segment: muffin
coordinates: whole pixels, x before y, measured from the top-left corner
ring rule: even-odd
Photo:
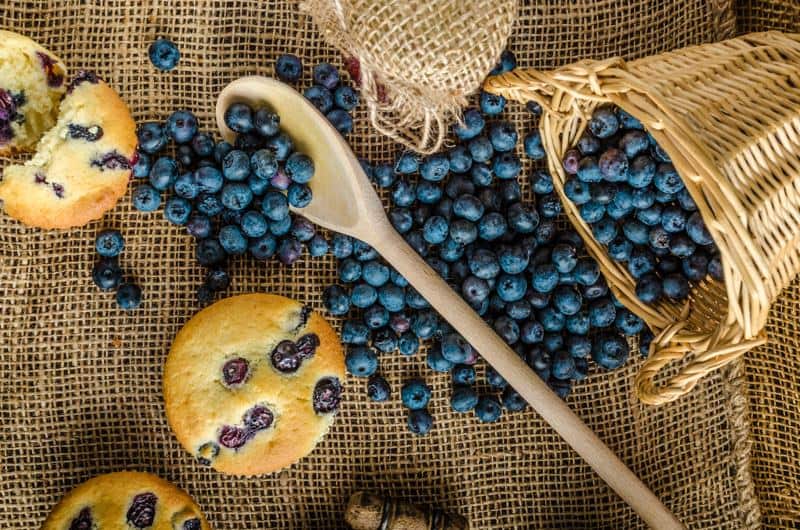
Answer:
[[[152,474],[140,472],[116,472],[95,477],[83,483],[64,496],[51,512],[41,530],[143,529],[156,530],[206,530],[210,528],[199,508],[190,496],[172,484]]]
[[[127,107],[114,90],[94,74],[82,71],[70,84],[60,107],[57,123],[40,140],[34,157],[23,165],[11,165],[5,169],[4,179],[0,184],[0,197],[6,214],[30,226],[45,228],[67,228],[84,225],[91,220],[97,219],[114,206],[126,190],[135,157],[137,141],[134,122]]]
[[[55,122],[59,103],[66,87],[65,79],[66,68],[59,58],[29,38],[9,31],[0,30],[0,156],[6,156],[18,152],[32,150],[43,133],[52,127]]]
[[[330,427],[340,403],[344,373],[343,351],[338,336],[324,318],[298,302],[277,295],[251,294],[224,299],[204,309],[190,320],[177,335],[165,364],[163,390],[168,422],[182,445],[201,463],[227,474],[254,475],[272,472],[292,464],[311,452]]]

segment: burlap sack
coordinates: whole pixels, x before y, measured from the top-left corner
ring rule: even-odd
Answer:
[[[326,41],[359,61],[361,92],[369,111],[370,121],[378,131],[420,153],[431,153],[439,149],[451,123],[459,117],[460,111],[467,103],[467,96],[478,90],[481,82],[497,62],[510,34],[517,10],[517,0],[496,0],[489,2],[472,0],[306,0],[302,5],[311,15]]]
[[[467,516],[479,529],[571,528],[643,528],[643,524],[532,411],[510,415],[497,424],[480,426],[473,419],[449,412],[447,376],[430,374],[422,357],[383,356],[382,369],[396,392],[392,402],[375,406],[364,396],[364,382],[348,378],[345,405],[330,434],[305,461],[274,476],[246,479],[223,476],[197,465],[168,431],[161,400],[161,367],[173,335],[197,309],[193,294],[203,275],[193,258],[193,244],[181,229],[166,224],[160,215],[134,212],[126,198],[105,220],[71,232],[31,231],[0,215],[0,474],[0,528],[36,529],[56,501],[71,487],[96,474],[126,468],[154,471],[194,494],[216,529],[271,528],[343,529],[342,515],[349,493],[357,489],[375,489],[412,502],[436,504]],[[657,409],[640,406],[633,397],[633,378],[640,362],[635,359],[613,374],[594,373],[576,388],[568,403],[691,528],[757,528],[760,516],[750,468],[769,492],[766,521],[788,527],[797,520],[798,392],[799,368],[786,360],[798,357],[799,283],[775,306],[769,332],[775,339],[762,357],[770,362],[746,366],[748,379],[759,384],[747,400],[741,362],[704,382],[685,400]],[[251,0],[164,0],[145,4],[119,0],[5,0],[0,7],[0,27],[29,32],[76,68],[94,68],[120,89],[139,120],[164,118],[173,108],[184,106],[197,110],[202,124],[211,127],[215,96],[228,81],[245,74],[272,74],[274,57],[285,50],[299,55],[309,64],[322,59],[341,64],[340,55],[321,41],[310,18],[299,13],[295,2]],[[579,2],[523,4],[510,41],[522,65],[550,69],[588,55],[635,57],[727,36],[733,27],[729,5],[698,0]],[[320,288],[334,279],[334,262],[329,259],[301,261],[292,269],[237,260],[231,294],[266,289],[320,306]],[[145,303],[136,313],[125,314],[115,309],[111,296],[98,292],[89,279],[94,234],[101,227],[120,227],[127,235],[123,266],[144,287]],[[404,378],[423,373],[434,388],[434,431],[424,439],[407,434],[397,392]],[[364,107],[356,113],[355,151],[376,161],[389,160],[399,146],[370,130]],[[174,73],[157,73],[146,60],[146,46],[159,35],[171,36],[184,54]],[[757,445],[751,450],[749,403],[764,416],[754,420]],[[511,106],[512,115],[521,129],[533,126],[520,106]]]

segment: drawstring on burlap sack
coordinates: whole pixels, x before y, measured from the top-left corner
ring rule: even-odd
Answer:
[[[359,62],[361,94],[368,107],[371,124],[381,133],[417,152],[427,154],[439,149],[446,135],[449,124],[459,119],[461,110],[467,103],[467,96],[477,91],[482,81],[496,64],[510,34],[517,11],[517,0],[499,0],[495,2],[480,2],[472,0],[408,0],[401,2],[390,0],[306,0],[301,7],[309,13],[327,41]]]

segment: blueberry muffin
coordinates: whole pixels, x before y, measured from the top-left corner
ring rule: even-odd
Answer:
[[[125,193],[135,159],[136,145],[135,124],[126,105],[112,88],[92,73],[80,72],[69,85],[66,95],[61,103],[57,123],[40,140],[33,158],[23,165],[10,165],[5,170],[4,178],[0,185],[0,197],[6,214],[30,226],[45,228],[67,228],[84,225],[91,220],[97,219],[116,204],[119,198]]]
[[[337,335],[324,318],[297,302],[281,296],[262,294],[251,294],[224,299],[206,308],[191,319],[177,335],[167,359],[164,371],[163,389],[168,422],[182,445],[202,463],[226,474],[253,475],[268,473],[290,465],[312,451],[332,423],[341,399],[344,364],[342,348]]]
[[[136,529],[163,530],[206,530],[210,528],[199,508],[190,496],[172,484],[152,474],[140,472],[117,472],[94,477],[69,492],[52,511],[41,530],[84,530],[107,529],[131,530]]]
[[[9,31],[0,30],[0,157],[17,152],[31,150],[44,132],[52,127],[55,122],[59,102],[66,88],[66,68],[59,58],[29,38]]]

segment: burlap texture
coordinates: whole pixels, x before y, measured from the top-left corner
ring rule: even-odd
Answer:
[[[330,434],[305,461],[274,476],[246,479],[223,476],[197,465],[172,436],[165,420],[160,389],[162,365],[172,337],[197,308],[193,294],[203,275],[193,258],[193,245],[182,229],[168,225],[159,213],[143,214],[133,211],[127,198],[102,221],[68,233],[29,230],[0,215],[0,418],[1,422],[0,527],[15,529],[36,528],[64,492],[92,475],[126,468],[152,471],[184,487],[200,503],[214,528],[344,528],[342,514],[349,494],[355,489],[376,489],[408,501],[435,504],[470,517],[474,528],[643,528],[642,523],[532,411],[507,416],[499,424],[483,425],[448,411],[448,377],[429,373],[420,354],[411,359],[386,354],[381,367],[396,392],[404,378],[423,373],[434,386],[434,432],[424,439],[407,434],[399,400],[377,405],[366,401],[363,381],[348,378],[345,405]],[[24,32],[46,44],[73,68],[95,68],[122,92],[138,120],[163,118],[177,106],[195,109],[204,125],[211,126],[215,96],[227,82],[246,74],[271,74],[274,58],[283,51],[297,53],[309,64],[324,59],[341,65],[341,57],[320,40],[309,17],[298,13],[296,3],[253,0],[161,0],[134,5],[126,0],[6,0],[0,9],[0,27]],[[663,408],[644,407],[636,402],[632,385],[638,359],[613,374],[593,373],[568,400],[571,406],[691,528],[755,528],[760,517],[750,474],[750,424],[741,363],[702,382],[692,394]],[[603,57],[618,54],[630,58],[728,36],[734,27],[727,4],[702,0],[651,1],[583,0],[558,4],[523,4],[510,42],[522,66],[552,68],[586,56]],[[746,365],[748,378],[765,386],[762,413],[778,402],[782,418],[754,422],[764,444],[756,447],[755,472],[775,488],[768,507],[784,515],[765,518],[789,526],[799,511],[785,499],[796,497],[797,425],[797,367],[786,367],[799,348],[796,332],[800,287],[795,287],[774,307],[770,364]],[[320,290],[335,278],[333,259],[302,260],[291,269],[236,260],[231,294],[263,290],[294,297],[320,307]],[[130,315],[116,310],[110,295],[98,292],[90,281],[94,235],[100,227],[120,227],[128,240],[121,263],[144,288],[144,306]],[[377,161],[390,159],[398,146],[369,130],[364,107],[359,109],[352,141],[356,152]],[[157,73],[147,61],[146,46],[160,34],[173,38],[183,50],[182,62],[172,74]],[[517,105],[510,108],[519,127],[531,128],[530,117]]]

